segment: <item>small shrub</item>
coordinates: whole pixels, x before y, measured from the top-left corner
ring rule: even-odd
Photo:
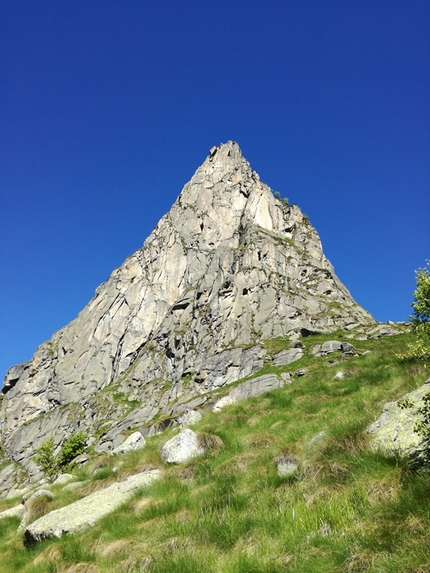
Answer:
[[[88,435],[80,432],[71,436],[64,441],[59,458],[59,466],[64,467],[68,466],[76,457],[84,452],[86,447],[86,440],[88,439]]]
[[[425,268],[416,270],[416,289],[414,292],[414,300],[411,305],[414,311],[410,318],[412,323],[412,329],[418,338],[412,343],[408,344],[408,352],[396,356],[401,360],[415,360],[426,361],[430,360],[430,261],[427,261]]]
[[[60,472],[70,466],[70,465],[77,456],[84,452],[86,445],[87,435],[81,432],[71,436],[64,442],[59,455],[55,456],[55,443],[53,438],[48,439],[38,448],[35,451],[34,461],[50,480],[54,480]]]
[[[35,450],[35,454],[34,461],[40,468],[47,477],[52,480],[57,476],[58,472],[58,464],[56,459],[54,455],[55,446],[53,437],[44,442],[40,447]]]

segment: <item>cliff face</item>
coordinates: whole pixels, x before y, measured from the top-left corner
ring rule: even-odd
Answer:
[[[156,416],[169,416],[184,409],[187,402],[254,372],[261,367],[264,351],[258,343],[271,337],[299,335],[302,329],[324,331],[373,323],[372,317],[356,303],[338,279],[323,253],[317,232],[295,205],[287,205],[275,197],[243,157],[237,143],[229,142],[211,150],[209,156],[186,185],[169,212],[163,217],[140,249],[128,258],[97,290],[94,297],[76,319],[39,347],[30,362],[9,369],[5,379],[0,424],[6,456],[20,462],[32,473],[37,471],[30,458],[35,448],[52,435],[58,445],[66,435],[79,429],[92,435],[96,449],[110,449],[124,436],[118,432],[150,422]]]

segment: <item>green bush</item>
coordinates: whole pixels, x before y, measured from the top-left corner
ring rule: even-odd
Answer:
[[[426,268],[416,270],[416,289],[414,292],[414,300],[411,305],[414,312],[410,317],[412,324],[412,329],[416,336],[416,340],[408,345],[408,351],[404,354],[396,355],[402,360],[419,360],[426,361],[430,360],[430,261],[426,261]]]
[[[44,442],[40,447],[35,450],[35,454],[34,461],[40,468],[47,477],[52,480],[57,476],[58,472],[58,466],[57,461],[54,455],[55,446],[53,437]]]
[[[87,434],[79,432],[64,440],[60,453],[56,456],[54,455],[55,449],[54,438],[47,439],[40,447],[35,450],[35,454],[34,461],[50,480],[54,480],[60,472],[68,468],[76,457],[85,451],[86,446]]]
[[[59,459],[59,463],[60,467],[64,467],[69,465],[76,457],[84,452],[86,447],[87,434],[81,432],[77,432],[79,433],[73,435],[64,442],[60,454]]]

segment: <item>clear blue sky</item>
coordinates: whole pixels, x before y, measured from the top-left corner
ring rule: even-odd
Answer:
[[[212,3],[199,0],[36,0],[0,0],[0,378],[9,366],[30,359],[37,346],[75,317],[93,295],[95,289],[131,253],[138,249],[214,145],[234,139],[263,181],[300,206],[320,233],[326,255],[356,300],[381,321],[408,319],[415,284],[413,271],[430,258],[430,2],[426,0],[218,0]]]

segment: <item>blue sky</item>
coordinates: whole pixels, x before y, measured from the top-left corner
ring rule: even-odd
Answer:
[[[213,146],[233,138],[264,182],[300,206],[320,233],[325,253],[356,300],[381,321],[408,319],[415,284],[413,272],[430,258],[430,40],[430,2],[426,0],[250,0],[184,1],[115,0],[0,0],[0,313],[0,376],[14,364],[30,359],[37,346],[76,316],[94,294],[94,290],[131,253],[138,249]]]

